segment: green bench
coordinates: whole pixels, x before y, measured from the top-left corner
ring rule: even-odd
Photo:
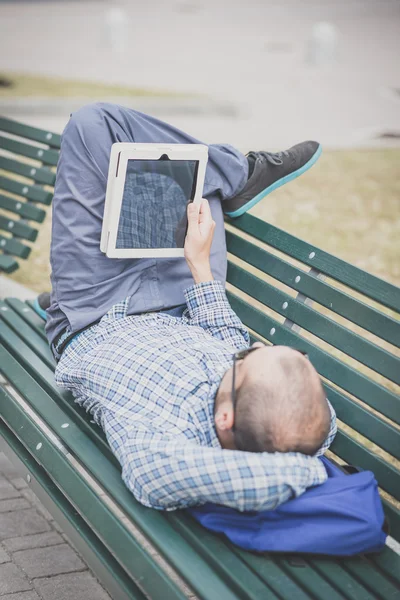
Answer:
[[[47,213],[39,205],[50,205],[52,198],[52,187],[55,181],[55,168],[57,164],[60,145],[60,135],[27,126],[11,120],[0,117],[0,272],[11,273],[19,267],[18,258],[26,259],[31,251],[31,246],[24,241],[34,242],[38,236],[37,223],[42,223]]]
[[[44,323],[28,303],[9,298],[0,303],[1,370],[0,395],[1,447],[62,527],[115,600],[152,598],[161,600],[191,598],[230,600],[284,599],[363,600],[399,598],[400,589],[400,555],[394,539],[400,540],[400,473],[398,468],[400,456],[399,404],[400,362],[398,348],[400,340],[400,293],[399,289],[252,216],[246,215],[225,225],[229,254],[228,287],[231,305],[251,331],[253,338],[304,348],[324,379],[326,390],[340,420],[340,430],[332,447],[332,458],[373,470],[381,487],[384,506],[392,537],[382,554],[340,559],[314,556],[258,554],[241,551],[223,538],[206,531],[183,511],[164,513],[142,507],[121,482],[119,465],[109,450],[102,431],[74,403],[71,394],[57,388],[53,378],[54,364],[44,333]],[[17,125],[19,134],[36,139],[46,133]],[[19,142],[13,152],[27,152],[25,144]]]

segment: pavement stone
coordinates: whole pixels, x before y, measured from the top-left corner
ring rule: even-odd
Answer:
[[[48,510],[47,510],[33,491],[29,487],[25,488],[20,491],[22,496],[32,504],[36,509],[40,515],[44,517],[48,522],[54,519]]]
[[[35,588],[40,594],[44,600],[111,600],[111,598],[105,590],[100,585],[96,579],[87,570],[85,572],[61,575],[55,577],[36,579],[33,582]]]
[[[20,569],[14,564],[10,562],[0,565],[0,597],[4,594],[9,594],[15,592],[23,591],[32,589],[32,586],[29,581]]]
[[[13,464],[7,457],[3,452],[0,452],[0,472],[4,475],[9,479],[17,478],[20,474],[14,466]]]
[[[21,567],[30,578],[42,577],[83,570],[86,566],[70,546],[64,543],[60,545],[41,548],[29,549],[13,553],[13,559],[17,565]]]
[[[22,592],[14,594],[6,594],[5,596],[1,596],[1,600],[41,600],[37,593],[33,590],[29,590],[29,591]]]
[[[18,490],[20,490],[28,487],[28,485],[26,481],[21,477],[17,477],[19,478],[11,479],[11,481],[12,485]]]
[[[4,549],[0,546],[0,564],[2,564],[10,561],[11,559],[10,557]]]
[[[9,552],[15,552],[28,549],[58,545],[64,543],[62,538],[56,531],[48,531],[48,532],[31,535],[12,538],[4,540],[3,543],[4,548]]]
[[[51,529],[50,526],[46,520],[38,514],[36,510],[32,508],[33,509],[17,510],[13,512],[0,514],[0,540],[49,531]]]
[[[0,476],[0,500],[19,497],[20,495],[19,491],[14,488],[5,478]]]
[[[24,498],[10,498],[12,499],[0,500],[0,513],[7,512],[29,508],[31,507],[28,501]]]

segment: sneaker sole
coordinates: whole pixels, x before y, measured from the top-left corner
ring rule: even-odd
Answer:
[[[322,152],[322,148],[320,144],[316,151],[309,161],[302,166],[302,167],[277,181],[273,184],[266,188],[253,198],[237,210],[232,212],[226,212],[225,214],[231,218],[235,218],[240,216],[249,210],[265,197],[269,194],[283,185],[297,178],[314,165],[319,158]]]
[[[33,302],[33,307],[35,311],[42,319],[46,321],[46,311],[41,308],[38,302],[38,300],[36,297]]]

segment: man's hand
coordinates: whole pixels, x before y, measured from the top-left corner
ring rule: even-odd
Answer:
[[[190,203],[187,208],[188,228],[184,248],[184,252],[185,258],[193,276],[195,283],[199,283],[213,280],[210,264],[210,252],[215,226],[215,222],[213,221],[208,201],[204,198],[200,204]]]

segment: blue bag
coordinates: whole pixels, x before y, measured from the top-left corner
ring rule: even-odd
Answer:
[[[300,497],[290,500],[271,511],[252,512],[242,513],[234,509],[209,503],[199,507],[188,509],[191,515],[205,527],[215,532],[223,533],[235,544],[247,550],[262,552],[296,552],[342,556],[348,556],[361,553],[381,551],[385,546],[386,534],[384,530],[385,519],[376,481],[372,472],[368,471],[358,472],[348,475],[324,457],[321,458],[328,473],[328,479],[323,484],[308,489]]]

